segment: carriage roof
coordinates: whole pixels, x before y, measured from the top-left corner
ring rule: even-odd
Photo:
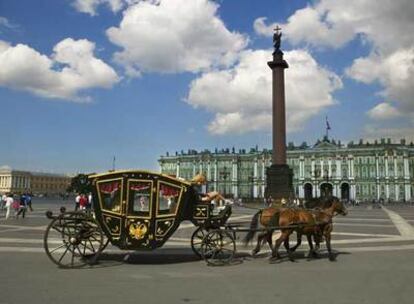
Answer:
[[[92,174],[88,175],[88,179],[94,180],[98,179],[98,180],[115,175],[121,175],[132,176],[132,177],[141,175],[145,175],[151,178],[164,178],[176,181],[177,182],[181,183],[184,185],[191,186],[191,183],[189,181],[169,175],[154,172],[145,170],[118,170],[114,171],[110,170],[110,171],[104,173]]]

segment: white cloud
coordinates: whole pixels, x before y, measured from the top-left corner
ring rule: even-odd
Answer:
[[[109,88],[119,81],[119,77],[113,69],[101,60],[95,57],[93,53],[95,44],[85,39],[75,40],[71,38],[67,38],[56,44],[53,50],[53,54],[49,57],[40,53],[26,45],[20,44],[13,46],[3,41],[0,41],[0,86],[8,87],[14,89],[28,91],[40,96],[51,98],[55,98],[76,100],[80,101],[89,99],[88,97],[78,95],[79,91],[95,87]]]
[[[107,6],[115,13],[121,10],[124,6],[127,1],[123,0],[74,0],[73,5],[79,12],[86,13],[92,16],[96,16],[97,14],[97,10],[98,6],[105,4]]]
[[[10,22],[7,18],[0,16],[0,34],[2,28],[8,29],[15,30],[19,28],[19,26]]]
[[[370,141],[377,140],[381,138],[390,138],[397,142],[401,139],[405,139],[408,141],[414,141],[414,136],[413,127],[391,127],[377,124],[368,124],[364,127],[363,134],[362,134],[365,139]]]
[[[5,27],[10,28],[12,27],[10,23],[7,18],[0,16],[0,27]]]
[[[373,119],[380,120],[385,120],[397,118],[402,116],[398,109],[388,103],[384,102],[377,105],[373,108],[367,112],[368,116]]]
[[[239,52],[247,45],[247,38],[238,33],[229,31],[217,14],[218,5],[210,0],[161,0],[157,1],[140,1],[124,11],[122,20],[119,27],[113,27],[107,30],[107,34],[111,42],[121,47],[122,51],[115,53],[115,60],[126,68],[127,73],[133,76],[141,71],[168,73],[185,72],[197,72],[207,70],[213,67],[227,66],[236,60]]]
[[[345,72],[351,77],[358,81],[369,84],[378,82],[384,87],[384,91],[380,94],[390,100],[395,101],[397,106],[403,111],[409,111],[414,113],[414,45],[412,48],[400,49],[387,56],[376,54],[372,54],[367,57],[355,60],[352,66]]]
[[[190,91],[186,101],[194,107],[201,107],[216,115],[207,128],[213,134],[245,133],[251,131],[271,129],[271,94],[272,90],[271,81],[271,71],[267,65],[270,58],[271,50],[246,50],[241,53],[240,60],[235,67],[224,70],[206,72],[190,84]],[[343,85],[337,75],[319,66],[312,56],[307,51],[301,50],[285,52],[285,57],[290,66],[286,71],[286,96],[288,132],[292,132],[301,130],[309,118],[317,114],[323,109],[336,103],[331,94]]]
[[[92,16],[98,15],[97,10],[99,6],[103,6],[109,8],[114,14],[120,11],[124,8],[131,5],[135,4],[139,2],[150,2],[155,4],[160,2],[158,0],[73,0],[72,6],[79,12],[88,14]]]
[[[267,36],[272,36],[275,28],[277,24],[275,23],[268,25],[264,24],[267,19],[266,17],[258,17],[254,22],[253,26],[256,33],[260,35]]]
[[[393,103],[393,110],[386,115],[384,111],[385,105],[377,106],[368,113],[370,118],[383,118],[401,113],[409,117],[414,116],[414,17],[414,1],[410,0],[391,1],[387,0],[351,0],[347,1],[337,0],[321,0],[296,11],[282,27],[284,34],[291,43],[295,45],[302,43],[319,48],[324,47],[340,48],[357,37],[361,38],[363,43],[368,43],[372,50],[368,56],[355,59],[351,67],[346,70],[347,75],[357,81],[368,84],[379,83],[383,88],[379,95]],[[256,33],[269,36],[273,34],[271,30],[275,23],[266,25],[264,18],[260,18],[255,21],[254,26]]]
[[[391,1],[387,0],[351,0],[347,1],[339,0],[320,0],[314,4],[298,10],[291,16],[288,19],[287,23],[282,24],[283,31],[292,44],[297,44],[303,42],[316,46],[340,47],[354,38],[358,34],[384,52],[395,50],[397,48],[411,46],[413,42],[414,20],[412,17],[414,13],[414,2],[410,0]],[[271,29],[276,24],[265,25],[263,16],[255,21],[255,29],[257,33],[270,36],[272,33]]]

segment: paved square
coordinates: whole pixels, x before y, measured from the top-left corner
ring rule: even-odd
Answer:
[[[412,227],[414,216],[414,207],[388,207],[381,209],[373,209],[369,206],[350,207],[348,216],[334,218],[333,248],[338,252],[337,262],[330,262],[324,253],[320,259],[309,260],[304,257],[307,250],[305,241],[296,254],[296,262],[291,262],[286,259],[274,262],[268,260],[269,249],[263,247],[265,253],[256,258],[249,257],[250,247],[243,247],[240,236],[237,242],[238,258],[233,266],[221,267],[210,267],[195,257],[190,248],[190,237],[195,228],[191,223],[184,223],[163,248],[152,252],[137,252],[130,255],[128,262],[123,262],[127,252],[109,246],[102,256],[98,265],[76,270],[64,270],[58,268],[48,260],[43,248],[43,234],[49,221],[43,213],[47,210],[58,211],[62,203],[69,209],[73,208],[71,203],[54,202],[34,204],[35,212],[29,212],[25,219],[4,219],[4,213],[0,219],[0,259],[2,266],[0,280],[3,290],[8,290],[0,297],[0,303],[90,303],[92,298],[102,303],[111,303],[122,300],[122,303],[244,303],[278,301],[313,303],[411,303],[414,293],[410,285],[414,278],[414,235]],[[249,222],[254,210],[235,208],[232,220]]]

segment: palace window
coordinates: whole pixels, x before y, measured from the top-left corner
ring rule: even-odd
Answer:
[[[370,176],[373,177],[375,177],[376,174],[375,169],[376,169],[375,166],[371,166],[370,172]]]
[[[362,177],[365,178],[367,177],[367,169],[364,165],[364,167],[362,167]]]

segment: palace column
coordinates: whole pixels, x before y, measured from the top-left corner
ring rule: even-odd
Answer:
[[[177,161],[176,166],[176,176],[177,178],[180,177],[180,161]]]
[[[258,177],[258,159],[256,158],[254,159],[253,176],[253,197],[256,198],[258,197],[258,187],[257,183]]]
[[[208,160],[207,165],[207,192],[211,190],[209,188],[211,181],[211,164],[210,160]]]
[[[390,198],[389,183],[389,176],[388,159],[388,154],[386,151],[385,158],[385,171],[386,187],[386,199],[388,199]]]
[[[196,162],[197,161],[193,160],[192,165],[192,170],[193,168],[192,172],[193,178],[196,174]]]
[[[214,164],[214,191],[218,191],[218,166],[217,159],[215,159]]]
[[[266,178],[267,178],[265,173],[266,171],[266,163],[265,156],[263,156],[262,161],[261,175],[262,183],[262,190],[263,198],[266,194],[266,186],[267,182]]]
[[[238,175],[237,160],[235,159],[233,159],[232,164],[232,189],[233,195],[236,199],[238,196]]]
[[[405,193],[405,200],[408,201],[411,199],[411,190],[409,172],[409,168],[408,155],[406,154],[404,154],[403,163],[404,161],[404,175]]]
[[[312,179],[315,178],[315,161],[313,157],[312,156],[311,165],[311,177]]]

